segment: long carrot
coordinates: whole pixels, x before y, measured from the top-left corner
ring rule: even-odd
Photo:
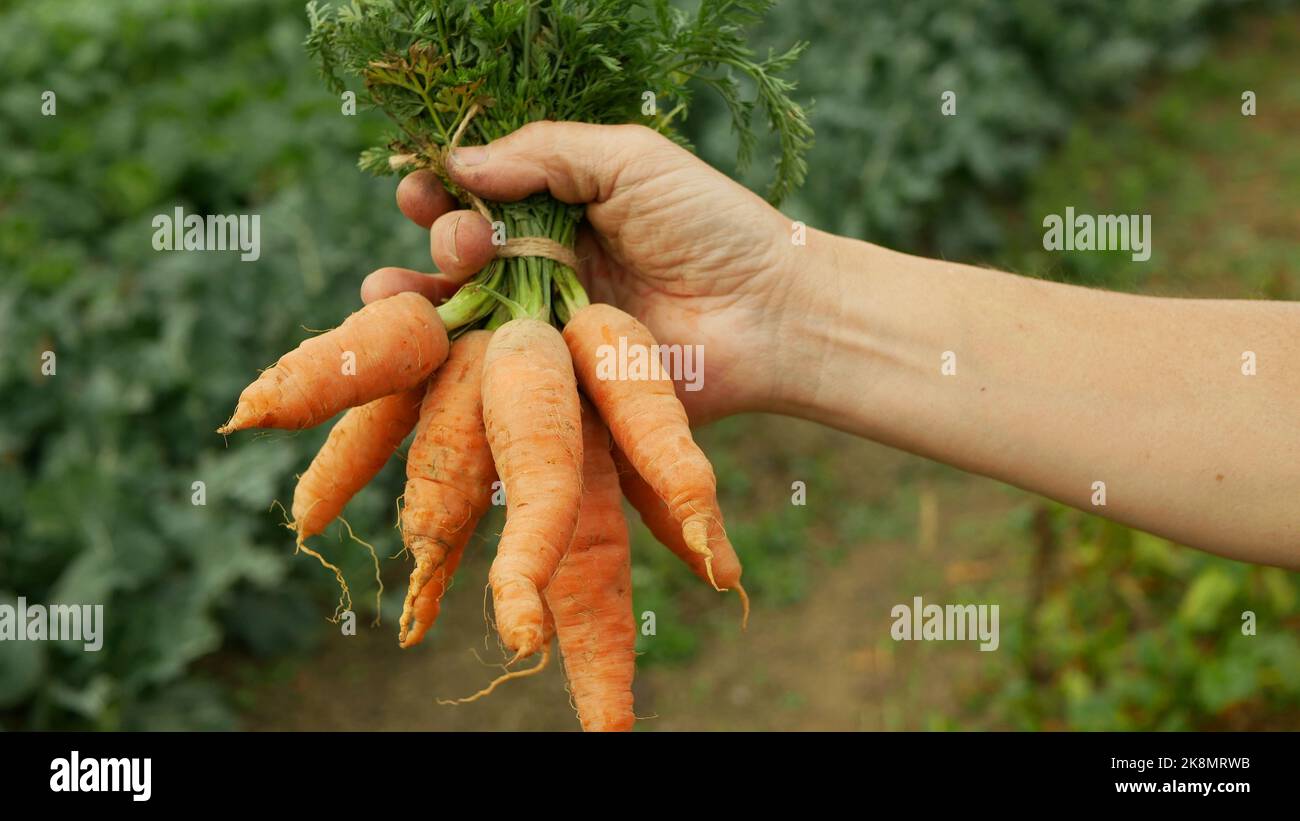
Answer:
[[[741,582],[742,566],[729,541],[722,540],[713,543],[712,580],[704,556],[690,549],[683,539],[681,529],[668,507],[630,464],[618,448],[614,447],[612,454],[622,492],[640,516],[642,521],[656,539],[681,559],[702,580],[711,585],[715,579],[717,584],[728,589],[736,589],[741,599],[743,610],[742,623],[747,622],[749,614],[749,598]]]
[[[482,390],[483,361],[493,333],[475,330],[460,337],[452,345],[448,359],[430,381],[422,403],[416,435],[407,454],[407,481],[401,518],[404,544],[416,560],[400,622],[399,642],[403,648],[419,644],[438,616],[441,598],[479,521],[490,505],[496,474],[483,423]]]
[[[724,530],[716,496],[716,480],[710,463],[692,438],[686,413],[667,374],[660,371],[655,379],[603,378],[598,366],[602,359],[601,346],[617,347],[622,337],[629,349],[641,346],[648,352],[659,349],[651,332],[633,317],[609,305],[592,304],[575,312],[562,333],[570,350],[579,383],[593,403],[628,461],[667,505],[689,549],[703,558],[708,578],[715,588],[720,589],[713,566],[714,548],[733,552]]]
[[[511,320],[496,330],[486,356],[483,375],[483,417],[492,454],[506,493],[507,519],[490,573],[498,632],[505,646],[522,659],[541,648],[543,641],[543,592],[569,545],[577,523],[581,496],[582,440],[579,400],[570,356],[558,332],[549,323],[527,318]]]
[[[217,432],[225,434],[253,427],[292,429],[310,428],[327,420],[340,411],[412,388],[424,381],[447,356],[448,342],[445,327],[432,303],[418,294],[406,292],[372,303],[351,315],[337,328],[307,340],[284,356],[241,393],[235,413]]]
[[[631,686],[634,678],[636,629],[632,606],[628,531],[623,515],[615,466],[609,453],[609,434],[596,412],[583,402],[584,489],[578,525],[572,543],[544,594],[554,621],[568,682],[584,731],[630,731],[635,721]]]
[[[422,385],[411,390],[381,398],[363,406],[350,409],[332,429],[326,441],[296,485],[292,509],[293,527],[302,541],[319,534],[336,518],[353,496],[377,474],[417,423],[424,390]]]

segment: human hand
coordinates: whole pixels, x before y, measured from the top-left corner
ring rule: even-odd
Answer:
[[[453,180],[484,199],[506,203],[543,191],[568,204],[586,204],[587,219],[575,247],[582,266],[578,274],[592,301],[613,304],[644,322],[662,345],[703,345],[704,377],[699,391],[677,390],[694,422],[701,423],[742,411],[773,409],[785,368],[781,330],[808,310],[795,270],[790,221],[756,195],[660,135],[644,127],[537,122],[491,144],[455,151],[446,167]],[[367,302],[412,289],[438,302],[446,298],[495,256],[491,225],[476,211],[460,210],[431,170],[409,174],[397,188],[398,206],[406,216],[431,232],[431,254],[442,274],[429,275],[395,267],[374,271],[362,285],[362,299]]]

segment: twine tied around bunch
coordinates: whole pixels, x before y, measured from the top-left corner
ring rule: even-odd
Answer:
[[[496,246],[496,257],[503,258],[540,257],[552,260],[571,269],[576,273],[579,269],[579,259],[572,250],[560,243],[546,237],[533,236],[531,237],[508,238],[505,244]],[[481,109],[478,103],[474,103],[463,118],[447,148],[449,153],[456,150],[469,124]],[[490,225],[494,222],[491,212],[483,201],[472,192],[466,191],[467,196],[474,210],[484,217]]]

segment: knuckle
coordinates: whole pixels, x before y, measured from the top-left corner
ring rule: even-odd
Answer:
[[[524,137],[536,137],[541,136],[559,124],[554,121],[550,120],[536,120],[525,124],[514,133]]]
[[[525,124],[507,137],[503,141],[512,148],[533,153],[540,151],[545,152],[550,152],[554,150],[558,139],[562,136],[562,129],[565,124],[550,120],[537,120]]]
[[[641,148],[653,146],[658,144],[664,139],[658,132],[642,124],[630,123],[611,127],[617,131],[621,142]]]

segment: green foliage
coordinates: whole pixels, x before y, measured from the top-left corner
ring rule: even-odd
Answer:
[[[802,182],[812,134],[802,109],[791,97],[793,86],[778,76],[793,66],[804,48],[802,44],[760,60],[746,44],[745,28],[762,20],[773,0],[702,0],[692,15],[663,0],[451,0],[432,4],[419,0],[356,0],[336,11],[310,3],[311,32],[306,44],[333,90],[344,91],[346,77],[360,77],[367,101],[387,114],[398,127],[387,144],[367,151],[362,166],[384,173],[414,165],[442,169],[441,155],[464,125],[468,144],[487,143],[532,122],[546,119],[606,124],[638,123],[674,135],[674,118],[686,116],[693,80],[717,90],[740,141],[741,168],[749,163],[757,137],[751,124],[756,104],[763,108],[782,148],[770,194],[776,202]],[[669,113],[645,115],[643,94],[651,91]],[[745,99],[734,72],[754,83],[757,100]],[[467,116],[475,105],[481,110],[468,124]]]
[[[305,559],[291,559],[292,539],[266,507],[272,498],[287,499],[293,473],[305,466],[324,432],[226,446],[214,433],[243,385],[263,366],[307,336],[300,323],[325,326],[356,307],[359,278],[385,260],[417,265],[428,257],[419,230],[400,242],[392,240],[391,187],[354,173],[347,158],[373,138],[360,119],[341,116],[338,100],[322,93],[300,51],[305,30],[299,2],[143,0],[127,4],[88,2],[19,5],[0,14],[5,79],[0,101],[0,321],[0,388],[4,409],[0,438],[0,597],[104,604],[108,635],[98,654],[50,643],[0,642],[0,710],[10,710],[4,723],[35,727],[223,726],[229,720],[212,687],[192,677],[191,665],[233,636],[254,649],[285,653],[306,646],[325,624],[308,591],[328,592],[333,581]],[[237,252],[172,254],[153,250],[151,219],[180,205],[190,214],[257,213],[262,219],[262,256],[257,262],[239,262]],[[392,501],[368,507],[362,499],[361,532],[388,532]],[[57,116],[41,116],[41,94],[57,93]],[[194,481],[206,483],[206,506],[191,505]],[[44,351],[57,355],[55,376],[40,373]],[[380,496],[397,496],[391,480]]]
[[[815,101],[810,120],[819,138],[809,157],[809,181],[788,203],[791,213],[821,228],[897,247],[963,255],[991,250],[1003,239],[995,207],[1015,196],[1055,142],[1063,138],[1077,114],[1099,104],[1112,105],[1130,98],[1154,69],[1191,65],[1203,55],[1208,35],[1222,29],[1225,12],[1249,5],[1235,0],[1070,0],[1066,2],[959,0],[821,0],[777,5],[756,37],[757,44],[780,43],[794,32],[815,44],[790,72],[802,95]],[[725,111],[701,109],[688,127],[705,157],[716,164],[730,153]],[[956,93],[957,116],[942,116],[940,106],[944,91]]]
[[[1005,649],[1018,659],[1019,669],[994,686],[991,703],[997,719],[1027,729],[1119,730],[1260,729],[1268,726],[1267,716],[1294,712],[1300,705],[1300,640],[1296,639],[1294,609],[1300,591],[1291,575],[1279,569],[1252,566],[1211,556],[1058,505],[1043,509],[1051,528],[1035,527],[1037,549],[1046,559],[1031,586],[1040,584],[1045,593],[1021,617],[1003,620]]]
[[[1010,231],[999,258],[1010,270],[1108,288],[1178,296],[1295,298],[1289,273],[1300,267],[1300,253],[1291,230],[1278,230],[1276,221],[1288,217],[1268,207],[1270,202],[1289,202],[1300,196],[1300,172],[1291,122],[1298,110],[1294,72],[1277,64],[1300,43],[1300,32],[1287,16],[1270,26],[1257,25],[1246,36],[1250,44],[1180,75],[1176,82],[1149,91],[1138,108],[1119,117],[1099,112],[1080,118],[1060,148],[1030,181],[1021,207],[1023,231]],[[1039,220],[1046,214],[1062,214],[1068,205],[1080,213],[1149,213],[1159,237],[1149,262],[1134,262],[1128,252],[1066,254],[1044,251]],[[1241,117],[1242,90],[1249,89],[1271,103],[1259,116]]]

